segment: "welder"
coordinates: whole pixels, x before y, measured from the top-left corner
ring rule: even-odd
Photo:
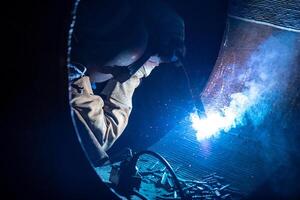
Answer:
[[[165,4],[157,0],[119,0],[111,1],[81,0],[75,8],[69,39],[69,55],[68,59],[70,102],[74,121],[76,125],[78,137],[87,156],[94,167],[98,167],[110,161],[106,151],[110,148],[125,129],[132,109],[132,97],[135,90],[143,78],[148,76],[155,67],[162,63],[173,63],[178,66],[185,54],[185,47],[184,43],[185,35],[183,19],[176,12]],[[93,93],[101,88],[99,94]]]

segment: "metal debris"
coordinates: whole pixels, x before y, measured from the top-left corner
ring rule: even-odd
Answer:
[[[224,184],[224,177],[218,176],[216,173],[212,173],[203,177],[202,179],[198,180],[193,180],[178,178],[184,192],[188,197],[189,199],[194,200],[205,200],[214,199],[219,200],[228,199],[242,199],[242,193],[236,189],[230,187],[230,184]],[[159,188],[165,191],[165,192],[155,199],[180,199],[177,194],[171,175],[164,169],[159,170],[154,170],[141,173],[144,182],[147,183],[151,182],[156,184],[154,185]],[[155,168],[151,167],[153,169]]]
[[[223,186],[219,189],[222,190],[230,186],[230,184],[228,184]]]

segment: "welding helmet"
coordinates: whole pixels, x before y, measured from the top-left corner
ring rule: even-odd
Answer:
[[[154,1],[147,4],[151,3],[152,4],[147,6],[146,10],[148,10],[145,19],[148,28],[150,41],[149,44],[155,53],[157,53],[163,62],[174,62],[179,61],[185,56],[186,50],[184,42],[185,40],[185,27],[183,19],[172,9],[168,6],[162,2],[158,1]],[[152,11],[155,10],[155,12]]]
[[[168,8],[160,5],[159,1],[138,1],[134,3],[126,1],[110,1],[106,3],[93,0],[89,1],[81,1],[78,5],[75,24],[72,37],[72,47],[71,60],[77,63],[81,63],[86,66],[99,66],[99,71],[105,73],[111,73],[118,81],[123,82],[130,78],[152,55],[157,55],[161,58],[161,62],[172,62],[176,61],[184,55],[184,25],[183,20]]]

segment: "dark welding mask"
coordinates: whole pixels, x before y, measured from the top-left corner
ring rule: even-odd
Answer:
[[[121,10],[117,15],[110,16],[112,12],[108,12],[109,6],[105,10],[103,5],[96,6],[86,5],[81,1],[79,8],[73,36],[71,60],[84,65],[89,69],[89,66],[98,66],[97,69],[100,73],[112,74],[117,81],[123,82],[127,80],[140,69],[151,56],[158,55],[161,63],[168,63],[172,62],[177,63],[182,59],[185,53],[184,40],[184,24],[182,19],[173,12],[170,12],[168,8],[159,4],[154,5],[152,1],[146,1],[151,4],[147,6],[141,5],[133,7],[127,9],[128,5],[126,4],[119,6]],[[155,12],[151,9],[153,6],[157,6]],[[162,13],[159,18],[155,14]]]
[[[167,12],[161,15],[161,19],[156,19],[150,18],[144,18],[143,23],[139,25],[139,32],[143,34],[136,38],[140,42],[133,42],[133,44],[136,43],[136,49],[139,49],[138,54],[138,58],[130,64],[126,66],[118,64],[118,68],[107,67],[107,72],[111,72],[118,81],[123,82],[127,80],[140,69],[151,56],[155,55],[159,57],[160,63],[171,63],[177,66],[181,66],[186,50],[184,42],[185,38],[185,29],[183,20],[179,16],[173,12]],[[111,62],[110,66],[114,65]],[[124,54],[123,57],[127,57]]]
[[[186,50],[185,48],[184,41],[179,39],[173,38],[169,40],[168,43],[163,43],[160,47],[159,45],[158,51],[157,51],[162,63],[172,63],[177,64],[181,63],[181,62],[185,55]]]
[[[181,62],[186,53],[186,49],[184,44],[185,40],[185,25],[183,19],[168,5],[161,1],[155,0],[150,1],[145,1],[149,3],[145,7],[145,21],[148,27],[151,42],[155,51],[161,59],[161,63],[172,63],[177,64]]]
[[[82,68],[86,68],[85,75],[98,74],[112,74],[117,79],[123,82],[131,77],[149,58],[151,53],[148,49],[148,32],[142,17],[135,17],[140,13],[136,13],[134,7],[126,1],[108,1],[104,3],[101,1],[80,1],[76,13],[76,19],[72,34],[70,47],[71,51],[69,55],[70,61],[69,67],[70,65],[82,70],[75,70],[74,74],[78,74],[77,71],[85,72]]]
[[[147,47],[142,56],[136,61],[129,65],[125,68],[123,68],[123,75],[122,73],[118,76],[120,81],[125,81],[137,71],[151,56],[156,55],[160,58],[160,63],[172,63],[176,66],[182,65],[182,61],[185,55],[186,51],[184,42],[185,38],[185,29],[184,22],[181,17],[177,15],[174,11],[164,4],[159,1],[150,1],[151,5],[144,9],[142,15],[144,15],[143,21],[147,31]],[[155,12],[152,11],[155,9]]]
[[[184,41],[181,39],[172,38],[165,42],[156,44],[156,43],[150,40],[146,49],[141,57],[137,60],[131,64],[125,67],[119,67],[114,69],[112,73],[117,80],[121,82],[123,82],[127,80],[140,69],[151,56],[156,55],[159,57],[160,63],[172,63],[176,66],[178,66],[182,65],[182,61],[185,55],[185,48]],[[110,71],[112,70],[111,68]]]

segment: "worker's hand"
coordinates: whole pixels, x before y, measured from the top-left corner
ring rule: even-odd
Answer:
[[[139,78],[141,78],[149,76],[153,69],[159,65],[160,63],[160,59],[159,57],[155,55],[156,56],[151,56],[145,64],[137,71],[135,75]]]

